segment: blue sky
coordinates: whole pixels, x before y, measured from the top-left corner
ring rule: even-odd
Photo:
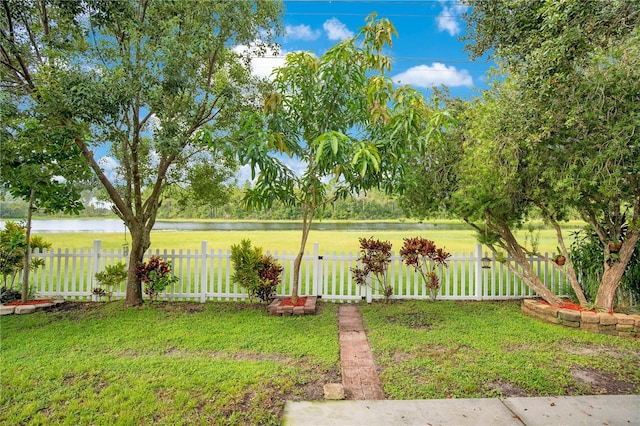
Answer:
[[[253,72],[266,78],[275,67],[282,65],[287,53],[300,50],[312,51],[316,56],[320,56],[330,47],[341,40],[356,34],[365,23],[365,18],[374,11],[378,16],[390,19],[398,32],[389,55],[393,58],[391,75],[395,81],[411,85],[422,90],[429,96],[429,88],[434,85],[446,85],[454,96],[469,98],[485,87],[485,75],[492,64],[483,59],[471,61],[464,49],[464,43],[458,40],[464,33],[466,24],[461,17],[468,8],[455,0],[285,0],[284,24],[287,32],[280,40],[281,50],[277,55],[273,52],[265,57],[252,60]],[[304,163],[290,159],[284,159],[285,163],[298,173],[304,169]],[[105,156],[100,161],[104,169],[113,169],[117,164],[111,157]],[[250,176],[248,167],[244,166],[238,176],[241,183]],[[245,50],[247,46],[236,46],[239,51]]]
[[[284,20],[286,35],[280,39],[281,51],[278,57],[270,56],[254,61],[254,72],[266,76],[275,67],[281,64],[285,53],[300,50],[312,51],[320,57],[329,47],[343,39],[353,35],[364,25],[366,16],[373,12],[392,21],[399,34],[395,40],[390,54],[393,58],[391,75],[395,80],[427,91],[431,86],[444,84],[449,87],[453,95],[467,98],[486,86],[485,75],[491,64],[486,59],[470,60],[459,37],[464,34],[466,25],[461,16],[468,9],[458,1],[441,0],[286,0]]]

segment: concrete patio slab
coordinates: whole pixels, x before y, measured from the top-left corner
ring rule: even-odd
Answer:
[[[640,425],[640,395],[596,395],[594,396],[566,396],[535,398],[508,398],[504,400],[505,405],[518,414],[524,424],[537,426],[552,425]]]
[[[455,399],[395,401],[385,400],[287,402],[285,406],[282,425],[291,426],[332,425],[336,426],[439,425],[488,425],[495,426],[524,425],[528,426],[575,425],[640,426],[640,395],[598,395],[593,396],[486,399]]]
[[[514,425],[523,426],[514,414],[498,399],[461,399],[457,400],[416,400],[406,401],[378,400],[302,402],[286,402],[282,425],[291,426],[310,426],[317,425],[350,426],[415,425],[452,425],[465,426],[488,425],[505,426]]]

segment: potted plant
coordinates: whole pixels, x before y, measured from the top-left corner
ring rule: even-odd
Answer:
[[[566,258],[562,253],[561,249],[558,246],[557,248],[557,253],[558,253],[555,257],[553,261],[559,266],[563,266],[566,262]]]
[[[622,243],[621,241],[609,241],[609,243],[608,244],[610,253],[617,253],[620,251]]]

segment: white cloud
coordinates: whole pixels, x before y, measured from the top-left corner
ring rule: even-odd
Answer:
[[[254,45],[246,46],[248,45],[239,45],[233,48],[233,51],[242,55],[248,55],[252,57],[251,61],[252,73],[257,76],[265,78],[269,78],[273,70],[276,68],[284,65],[286,52],[281,50],[279,54],[271,49],[267,49],[262,56],[259,55]]]
[[[242,165],[236,173],[235,177],[236,177],[239,186],[242,187],[247,181],[252,182],[251,173],[251,166],[247,164],[246,165]]]
[[[306,170],[308,163],[297,158],[291,158],[285,155],[279,155],[278,158],[286,167],[292,171],[294,175],[301,177]],[[252,181],[251,174],[251,169],[250,165],[242,165],[239,169],[235,176],[238,182],[238,185],[241,187],[248,181],[255,184],[255,179]],[[257,168],[256,173],[256,178],[258,177],[260,171]]]
[[[462,5],[458,6],[448,7],[444,6],[441,13],[435,18],[437,22],[439,31],[446,31],[452,36],[458,35],[461,31],[460,16],[467,10],[467,6]]]
[[[119,163],[112,157],[108,156],[104,156],[97,161],[103,171],[107,177],[111,182],[115,182],[117,180]]]
[[[145,130],[150,132],[154,132],[156,130],[160,130],[161,128],[161,123],[159,118],[154,114],[152,114],[146,123]]]
[[[321,35],[321,30],[312,30],[310,26],[302,24],[295,26],[288,25],[285,27],[286,35],[286,39],[297,39],[301,40],[310,41],[317,40]]]
[[[453,66],[447,66],[441,63],[436,62],[431,65],[420,65],[409,69],[392,77],[395,82],[402,84],[409,84],[421,88],[431,88],[432,86],[447,85],[448,87],[469,86],[473,86],[473,79],[467,70],[458,70]]]
[[[329,39],[334,41],[337,40],[343,40],[350,37],[354,37],[354,33],[347,28],[345,24],[340,21],[336,18],[332,18],[324,22],[323,27],[326,32]]]
[[[308,163],[297,158],[291,158],[287,156],[282,156],[281,160],[283,164],[289,168],[296,176],[302,176],[307,169]]]

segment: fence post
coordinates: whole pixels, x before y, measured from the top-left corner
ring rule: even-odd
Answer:
[[[475,279],[476,293],[476,300],[480,301],[483,297],[483,293],[484,285],[483,286],[484,276],[482,266],[482,245],[477,243],[476,248],[476,260],[475,258],[476,266],[476,275]]]
[[[100,260],[101,240],[94,240],[93,265],[93,269],[90,273],[89,277],[91,284],[90,292],[97,286],[95,276],[96,273],[99,272],[100,264]]]
[[[207,241],[202,241],[201,246],[201,258],[200,281],[200,302],[205,304],[206,300],[207,278],[207,268],[208,264],[207,259]]]
[[[319,243],[314,241],[313,248],[313,265],[312,282],[313,280],[312,287],[312,296],[319,296],[319,289],[321,286],[319,285],[321,278],[320,274],[321,270],[321,265],[322,257],[319,253]]]

